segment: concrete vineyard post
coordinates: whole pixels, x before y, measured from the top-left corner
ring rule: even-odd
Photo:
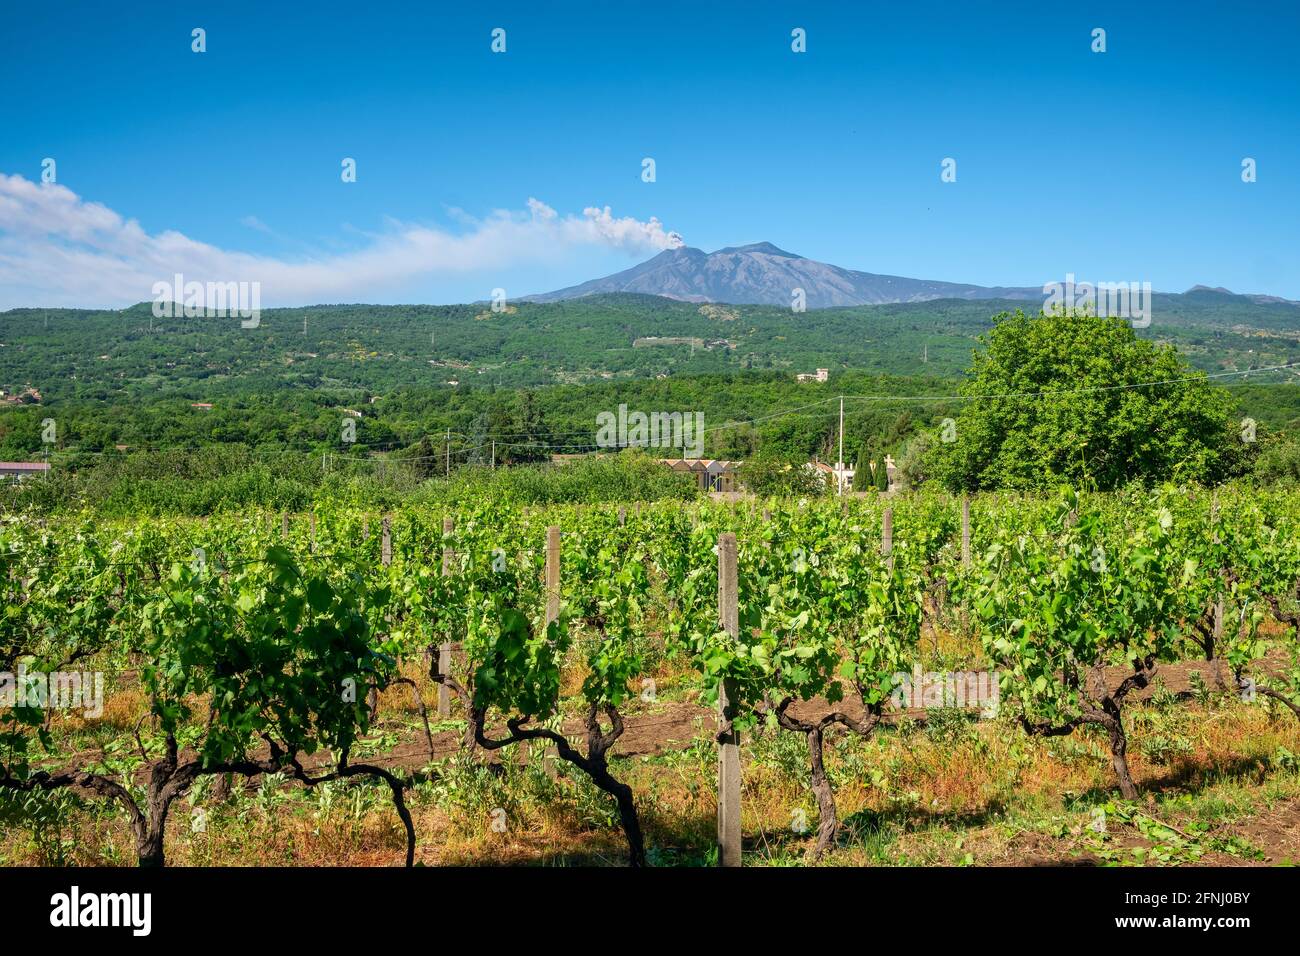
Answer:
[[[392,558],[391,527],[391,516],[385,515],[382,521],[381,562],[384,566],[390,565]]]
[[[719,685],[718,714],[719,768],[718,775],[718,865],[725,867],[741,866],[741,821],[740,814],[741,772],[739,750],[739,735],[734,725],[734,705],[735,689],[727,678]],[[718,542],[719,578],[719,616],[722,629],[735,639],[738,635],[737,541],[734,533],[723,533]]]
[[[317,550],[317,520],[314,512],[309,516],[310,536],[310,553],[314,555]]]
[[[450,635],[446,635],[447,639],[442,642],[438,651],[439,656],[438,663],[439,674],[447,675],[451,670],[451,646]],[[444,683],[438,683],[438,713],[440,720],[450,717],[450,690]],[[454,552],[449,543],[445,543],[443,551],[441,572],[444,577],[450,576],[453,572]],[[443,535],[446,540],[454,531],[454,519],[448,515],[443,522]]]
[[[282,541],[287,541],[289,532],[289,517],[286,511],[282,513],[281,528],[281,537]]]

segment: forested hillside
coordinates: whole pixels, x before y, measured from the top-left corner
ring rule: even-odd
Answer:
[[[231,505],[259,486],[262,498],[297,500],[330,473],[379,474],[376,456],[401,459],[416,480],[471,465],[510,465],[597,450],[596,416],[618,410],[701,413],[705,432],[697,452],[705,457],[792,462],[839,456],[839,397],[844,396],[844,459],[863,466],[891,454],[910,477],[926,477],[921,461],[941,425],[980,403],[961,383],[993,322],[996,303],[940,302],[794,313],[774,308],[687,304],[646,296],[608,296],[554,304],[518,304],[496,313],[486,306],[390,307],[343,306],[267,311],[255,330],[225,318],[156,319],[147,306],[119,312],[6,312],[0,351],[0,383],[8,394],[0,412],[0,459],[50,461],[60,479],[97,472],[113,488],[167,475],[203,481],[238,471],[249,488],[217,496]],[[1202,291],[1157,300],[1153,325],[1136,333],[1138,341],[1172,345],[1188,367],[1208,371],[1221,389],[1220,417],[1257,420],[1261,450],[1294,440],[1300,418],[1300,376],[1277,366],[1300,360],[1300,314],[1295,306]],[[1136,370],[1134,381],[1183,374],[1167,363],[1159,373]],[[799,382],[796,373],[829,368],[827,382]],[[250,469],[260,469],[279,491],[260,485]],[[202,495],[189,508],[208,509],[211,497]],[[1068,379],[1100,367],[1085,361]],[[1228,469],[1237,474],[1251,465],[1241,460]],[[1086,333],[1073,350],[1087,350]]]
[[[431,388],[489,385],[510,387],[672,375],[761,370],[808,372],[818,367],[865,370],[897,375],[956,376],[969,365],[971,350],[998,313],[1024,307],[1025,302],[953,300],[793,312],[788,308],[685,303],[652,296],[608,295],[557,303],[511,303],[498,313],[485,304],[442,306],[333,306],[264,310],[258,328],[244,329],[237,318],[155,318],[147,303],[123,311],[13,310],[0,315],[0,388],[36,387],[47,401],[151,396],[173,392],[197,400],[282,386],[389,391],[404,386]],[[1270,366],[1300,360],[1300,306],[1205,290],[1154,298],[1152,324],[1138,333],[1144,338],[1173,342],[1195,367],[1211,371]]]

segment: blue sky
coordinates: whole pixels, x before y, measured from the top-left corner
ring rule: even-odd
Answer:
[[[1295,3],[1010,4],[604,3],[460,4],[312,3],[163,3],[14,3],[8,0],[0,40],[0,306],[73,304],[116,307],[150,298],[149,283],[176,268],[197,279],[263,278],[265,305],[329,301],[452,302],[549,290],[622,269],[655,253],[667,241],[651,220],[704,250],[761,240],[851,269],[990,285],[1040,285],[1071,273],[1091,281],[1150,281],[1157,290],[1180,291],[1197,282],[1300,299],[1300,10]],[[57,160],[57,189],[37,185],[46,156]],[[341,158],[356,158],[357,183],[340,182]],[[1257,160],[1258,182],[1241,182],[1242,158]],[[807,30],[807,53],[791,52],[792,28]],[[939,181],[943,158],[957,160],[957,182]],[[191,52],[192,28],[206,29],[207,53]],[[489,50],[494,27],[506,29],[506,54]],[[655,158],[657,182],[641,182],[642,158]],[[1106,29],[1106,53],[1091,52],[1093,27]]]

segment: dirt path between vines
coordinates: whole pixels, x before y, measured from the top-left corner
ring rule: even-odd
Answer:
[[[715,709],[694,701],[669,701],[646,704],[634,697],[624,713],[625,730],[611,751],[613,759],[652,755],[688,748],[701,732],[712,734],[717,726]],[[1157,673],[1156,684],[1130,695],[1129,700],[1148,700],[1160,685],[1177,694],[1193,693],[1192,673],[1199,673],[1206,686],[1215,687],[1218,673],[1231,682],[1225,663],[1200,661],[1161,665]],[[354,756],[351,762],[377,765],[389,769],[419,771],[430,763],[430,750],[421,730],[408,728],[395,746],[372,754]],[[440,760],[461,751],[461,733],[455,729],[433,733],[433,759]],[[817,720],[833,708],[822,698],[794,704],[790,712],[801,719]],[[493,765],[505,759],[526,760],[523,748],[515,746],[478,754],[480,759]],[[380,710],[380,720],[393,714],[393,704],[410,693],[399,685],[386,692]],[[926,718],[925,708],[890,709],[886,709],[886,722],[895,722],[905,716],[922,723]],[[565,720],[564,734],[585,743],[585,720],[575,717]],[[1106,686],[1115,687],[1130,672],[1124,667],[1106,668]],[[857,719],[864,716],[861,706],[847,698],[834,706]],[[1263,675],[1275,672],[1283,659],[1258,661],[1252,672]],[[436,688],[425,688],[431,721],[435,721]],[[308,770],[324,765],[324,754],[302,760]],[[135,773],[136,782],[146,781],[148,772],[142,768]],[[504,732],[504,726],[491,729],[489,737]]]
[[[715,709],[692,701],[675,701],[649,705],[649,709],[637,698],[624,714],[625,730],[611,751],[614,759],[658,754],[687,748],[701,732],[716,733],[717,722]],[[1220,674],[1230,684],[1231,675],[1224,663],[1200,661],[1161,665],[1158,671],[1156,683],[1129,696],[1128,701],[1148,700],[1161,686],[1175,694],[1194,693],[1193,673],[1199,674],[1205,686],[1214,688]],[[374,757],[354,760],[409,770],[421,769],[429,762],[429,750],[421,732],[406,735],[399,745]],[[823,697],[792,705],[790,712],[800,719],[816,720],[833,709],[843,711],[858,720],[864,716],[862,707],[855,700],[845,699],[832,707]],[[460,735],[452,730],[433,734],[435,759],[448,756],[460,750]],[[922,723],[926,718],[925,708],[890,709],[886,711],[886,722],[895,722],[905,716]],[[572,717],[564,723],[564,735],[585,740],[585,721]],[[1130,671],[1123,667],[1108,667],[1105,676],[1107,686],[1115,687]],[[482,754],[488,763],[501,762],[503,750]],[[1255,671],[1262,675],[1272,672],[1272,661],[1261,661]],[[518,747],[504,749],[506,754]]]

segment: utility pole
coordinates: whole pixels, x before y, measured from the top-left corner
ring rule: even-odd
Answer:
[[[844,468],[843,457],[843,395],[840,399],[839,424],[839,450],[837,466],[837,482],[838,494],[842,496],[843,492],[843,472]]]

